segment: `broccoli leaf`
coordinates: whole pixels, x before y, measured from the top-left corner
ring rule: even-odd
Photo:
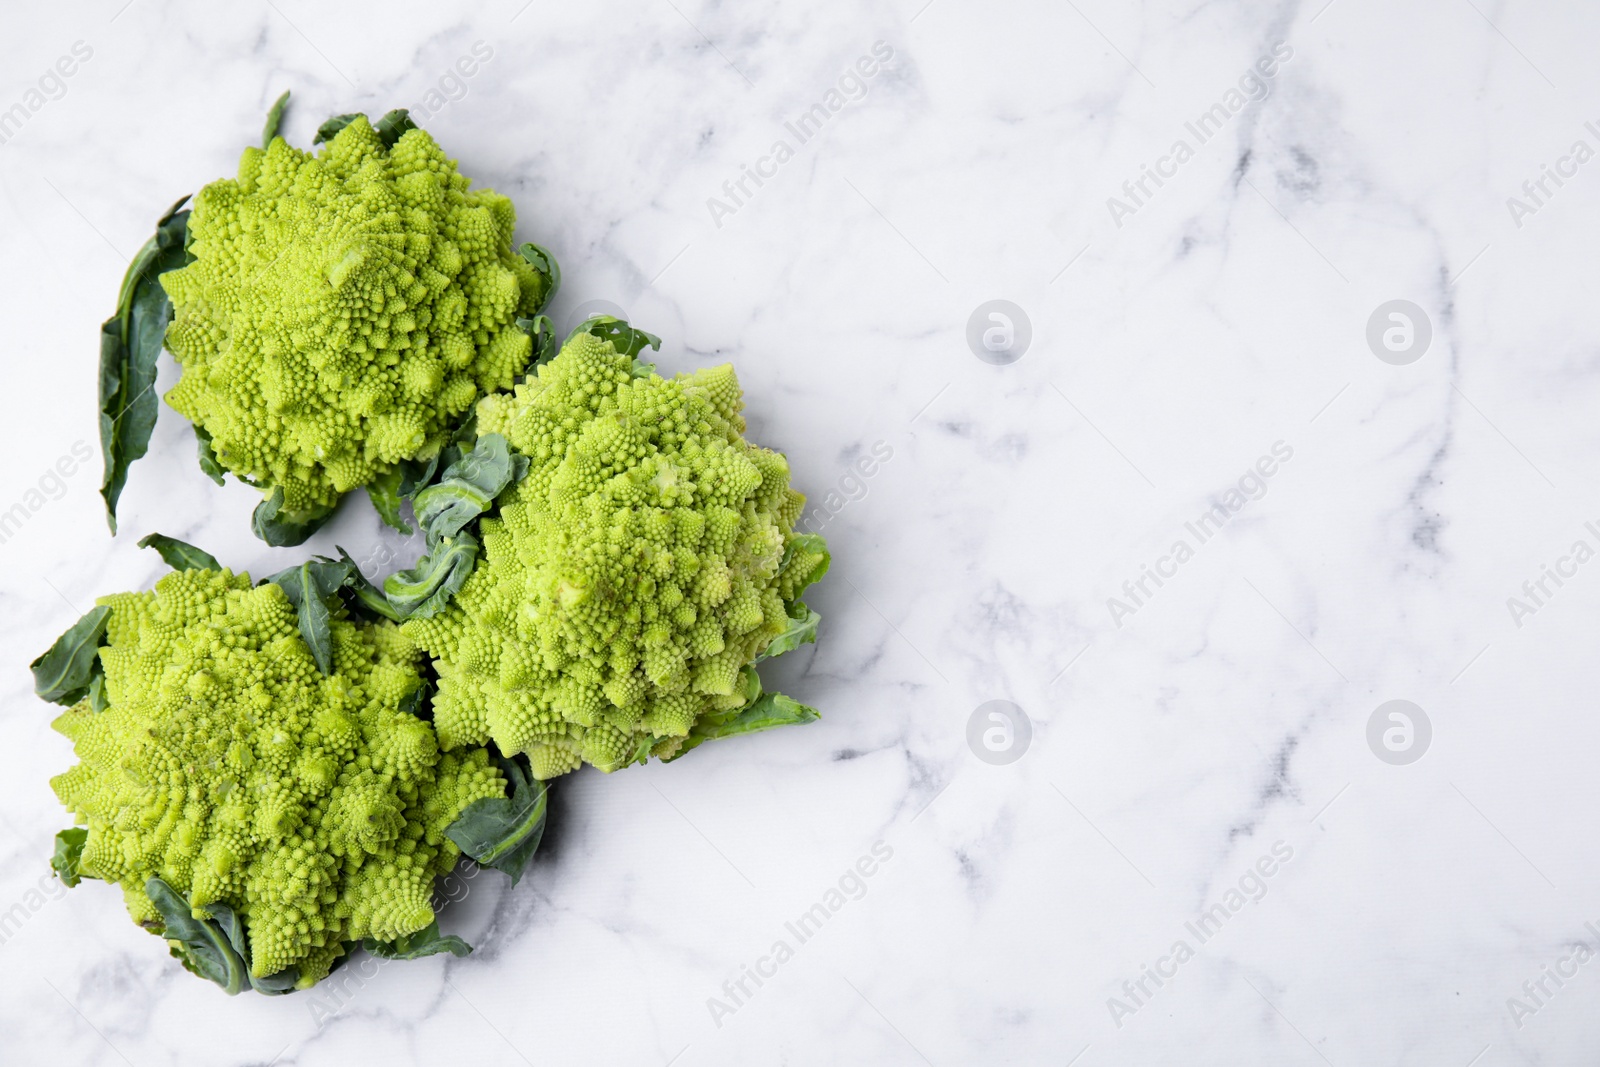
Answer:
[[[82,880],[81,863],[82,855],[87,839],[88,831],[86,827],[73,827],[61,831],[56,835],[54,853],[51,860],[51,867],[65,886],[74,887]]]
[[[272,141],[278,134],[281,124],[283,114],[290,97],[290,91],[285,90],[272,106],[268,113],[263,130],[262,149],[269,147]]]
[[[663,762],[669,762],[680,757],[706,741],[756,732],[780,726],[810,722],[821,718],[816,709],[800,703],[782,694],[763,692],[753,670],[747,669],[746,683],[756,693],[743,707],[725,715],[705,716],[691,728],[689,736],[674,755],[664,758]]]
[[[299,975],[298,965],[292,965],[274,974],[261,978],[256,977],[252,972],[250,955],[244,923],[229,906],[214,902],[203,909],[210,913],[212,924],[223,933],[234,952],[243,964],[249,985],[257,992],[267,995],[279,995],[293,991],[296,987]]]
[[[249,983],[246,963],[220,928],[211,922],[195,918],[187,901],[161,878],[153,877],[146,882],[145,891],[163,920],[162,936],[172,943],[171,952],[188,970],[221,986],[229,996],[239,994]]]
[[[479,542],[471,533],[461,532],[455,536],[430,545],[429,550],[411,569],[390,574],[384,581],[383,590],[391,606],[404,617],[426,618],[438,613],[460,589],[470,575],[479,551]]]
[[[374,124],[374,128],[385,148],[392,148],[405,133],[419,128],[410,118],[408,109],[401,108],[389,111]]]
[[[320,144],[333,138],[346,126],[359,117],[366,117],[361,113],[347,113],[331,117],[320,125],[313,139],[313,145]]]
[[[370,954],[380,959],[401,960],[413,960],[445,952],[457,957],[465,957],[473,951],[472,947],[457,935],[440,935],[437,918],[425,928],[410,935],[403,936],[391,942],[379,942],[369,936],[362,941],[362,947]]]
[[[214,556],[180,540],[158,533],[151,533],[137,542],[137,547],[144,548],[148,547],[156,549],[164,561],[176,571],[195,570],[222,570],[221,566]]]
[[[819,534],[795,534],[786,546],[780,570],[787,565],[795,554],[802,550],[820,555],[820,561],[804,579],[796,587],[796,594],[808,586],[820,580],[829,570],[831,563],[831,554],[823,537]]]
[[[423,705],[430,699],[434,689],[433,685],[427,678],[423,678],[420,685],[404,697],[397,706],[400,711],[419,717],[423,717]]]
[[[553,254],[540,245],[530,242],[524,242],[518,249],[519,254],[532,266],[546,276],[549,280],[549,288],[540,304],[546,304],[560,288],[562,278],[560,266]]]
[[[95,671],[88,688],[88,696],[93,712],[98,713],[104,711],[109,705],[109,700],[105,692],[105,676],[102,669]]]
[[[212,435],[205,430],[199,423],[194,423],[193,427],[196,433],[198,460],[202,471],[216,484],[220,486],[224,484],[224,470],[214,451]]]
[[[402,485],[405,473],[399,465],[386,471],[364,487],[374,508],[386,525],[404,535],[411,535],[414,529],[402,519],[401,511],[403,500]]]
[[[211,918],[196,918],[187,900],[160,877],[153,877],[146,882],[145,892],[155,906],[163,922],[162,936],[171,943],[171,953],[190,971],[219,985],[230,997],[250,988],[267,995],[287,993],[297,986],[299,974],[297,965],[263,978],[252,976],[244,924],[230,907],[216,902],[205,907]]]
[[[45,700],[70,707],[89,694],[91,683],[103,671],[97,651],[105,639],[111,608],[103,605],[92,609],[73,624],[49,649],[30,664],[34,677],[36,694]]]
[[[147,453],[149,439],[157,418],[156,365],[171,312],[171,303],[158,280],[161,273],[184,266],[191,258],[185,248],[189,212],[179,210],[188,199],[187,195],[173,204],[158,222],[156,233],[131,261],[120,289],[116,313],[102,324],[99,384],[99,418],[104,470],[101,490],[111,531],[116,532],[116,505],[127,479],[130,464]]]
[[[715,727],[711,737],[722,738],[756,732],[784,725],[807,723],[819,719],[821,715],[816,709],[798,702],[784,695],[775,693],[763,693],[758,699],[725,724]]]
[[[356,563],[342,547],[335,546],[342,562],[349,565],[350,573],[342,587],[346,594],[346,603],[354,610],[369,617],[382,617],[398,623],[403,617],[389,602],[381,590],[365,577]]]
[[[454,536],[470,521],[490,509],[496,496],[515,480],[526,474],[529,464],[528,457],[511,453],[504,437],[496,432],[479,437],[472,450],[444,470],[437,482],[420,491],[413,500],[419,523],[433,540]]]
[[[425,460],[403,460],[396,468],[401,472],[397,490],[402,498],[413,498],[416,493],[429,484],[437,470],[441,454],[436,453]],[[411,533],[409,527],[404,533]]]
[[[610,341],[619,354],[635,357],[646,347],[660,350],[661,340],[658,336],[631,326],[626,322],[612,316],[602,315],[588,319],[577,327],[568,337],[569,341],[580,333],[588,333],[603,340]]]
[[[804,643],[815,643],[817,636],[817,631],[821,615],[798,601],[788,606],[789,616],[786,630],[773,640],[756,658],[756,662],[792,651]],[[793,613],[800,612],[798,617]]]
[[[547,816],[549,791],[546,782],[531,778],[523,759],[501,757],[499,763],[508,781],[509,796],[499,798],[480,798],[468,806],[446,831],[446,836],[478,863],[507,873],[515,886],[542,839]]]
[[[298,628],[322,675],[332,675],[332,642],[330,622],[331,612],[341,604],[337,592],[349,580],[352,571],[359,573],[352,562],[328,560],[324,557],[313,557],[297,567],[289,568],[263,580],[262,584],[273,583],[280,587],[297,610]]]
[[[526,242],[517,249],[519,253],[546,281],[546,285],[537,302],[538,308],[546,306],[560,288],[562,278],[559,264],[553,254],[541,246],[530,242]]]
[[[335,509],[318,510],[299,518],[283,513],[284,489],[280,486],[274,488],[270,496],[257,506],[252,515],[252,529],[256,536],[273,547],[291,547],[300,545],[325,524],[332,516]]]
[[[528,373],[532,374],[536,368],[555,356],[558,350],[555,340],[553,319],[546,315],[540,314],[530,318],[518,318],[515,324],[533,339],[532,352]]]

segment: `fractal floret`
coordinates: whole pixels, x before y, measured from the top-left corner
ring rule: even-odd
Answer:
[[[441,754],[432,726],[399,707],[420,688],[416,650],[395,625],[331,619],[332,672],[321,672],[297,629],[296,612],[283,588],[220,569],[169,573],[151,592],[106,596],[103,690],[76,702],[53,726],[70,739],[81,762],[52,781],[56,794],[88,830],[77,872],[120,885],[134,920],[176,938],[172,916],[164,923],[151,892],[182,894],[198,920],[220,912],[243,921],[251,976],[289,975],[301,989],[321,979],[350,942],[369,937],[388,942],[430,927],[434,878],[452,867],[460,851],[445,835],[453,820],[473,801],[504,796],[506,781],[483,748]]]
[[[516,321],[537,311],[553,289],[552,272],[511,251],[515,213],[511,200],[486,188],[474,191],[428,133],[412,127],[395,139],[357,115],[316,155],[293,148],[281,136],[244,152],[236,180],[219,180],[200,190],[188,221],[189,264],[159,276],[175,310],[165,341],[184,370],[167,402],[195,424],[220,465],[266,491],[283,489],[282,518],[305,522],[328,513],[343,493],[390,473],[400,461],[433,455],[479,396],[508,388],[530,359],[532,341]]]
[[[527,475],[480,526],[484,557],[445,612],[404,623],[402,630],[434,657],[440,686],[432,704],[440,742],[447,748],[493,741],[505,753],[526,752],[537,778],[552,778],[587,762],[608,771],[655,756],[673,759],[762,695],[752,663],[814,637],[817,617],[797,598],[827,567],[822,538],[793,532],[805,498],[791,487],[785,457],[743,440],[742,395],[731,365],[665,379],[602,336],[579,331],[513,395],[487,397],[478,406],[478,431],[501,434],[531,462]],[[786,721],[808,721],[814,711],[779,697],[803,714]]]

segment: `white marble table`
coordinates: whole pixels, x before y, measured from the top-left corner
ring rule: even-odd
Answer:
[[[0,764],[0,1061],[23,1064],[968,1064],[1581,1065],[1600,1057],[1600,854],[1595,846],[1600,515],[1600,325],[1595,248],[1600,186],[1599,21],[1575,5],[1313,0],[1308,4],[925,3],[719,6],[698,1],[229,4],[102,1],[19,5],[0,16],[0,299],[7,336],[0,513],[17,514],[0,548],[5,658]],[[561,780],[548,847],[517,891],[485,874],[443,923],[480,947],[472,957],[371,969],[342,994],[231,998],[183,973],[102,884],[64,892],[47,878],[50,837],[67,822],[46,784],[70,759],[24,668],[97,594],[146,586],[163,566],[133,541],[153,529],[200,543],[232,566],[268,574],[306,551],[265,549],[246,529],[254,492],[201,477],[188,427],[167,408],[125,495],[118,538],[102,522],[93,396],[98,332],[126,263],[166,203],[233,168],[282,89],[296,92],[285,132],[302,145],[328,113],[410,106],[469,174],[515,198],[521,236],[552,247],[566,274],[556,319],[604,299],[665,338],[664,370],[737,362],[755,438],[786,451],[834,549],[821,643],[771,665],[768,682],[825,711],[821,723],[705,747],[680,763]],[[362,504],[306,546],[371,558],[387,538]],[[994,298],[1013,302],[1011,350],[974,355],[968,318]],[[1023,720],[970,720],[993,700],[1013,702]]]

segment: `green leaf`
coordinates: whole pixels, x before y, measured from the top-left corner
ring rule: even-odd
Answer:
[[[398,703],[398,710],[418,717],[423,717],[423,704],[429,701],[434,691],[434,686],[427,678],[423,678],[419,685]]]
[[[504,437],[496,432],[479,437],[472,450],[444,470],[436,483],[420,491],[413,500],[418,522],[433,540],[454,536],[469,522],[490,509],[499,493],[515,480],[526,474],[529,462],[526,456],[512,454]]]
[[[672,762],[706,741],[751,733],[786,725],[802,724],[820,719],[819,711],[781,694],[763,692],[753,669],[747,668],[746,682],[753,690],[754,696],[741,708],[729,713],[705,716],[692,727],[689,736],[675,754],[662,762]]]
[[[30,664],[34,676],[36,694],[44,700],[68,706],[75,704],[87,695],[93,678],[103,670],[96,650],[104,641],[112,608],[102,605],[92,609],[73,624],[49,649]]]
[[[346,126],[356,119],[366,117],[361,113],[348,113],[331,117],[320,125],[313,139],[313,145],[320,144],[333,138]]]
[[[180,540],[158,533],[151,533],[137,542],[139,548],[154,547],[166,563],[176,571],[197,570],[212,570],[219,571],[223,568],[213,556]]]
[[[171,953],[190,971],[219,985],[231,996],[250,988],[267,996],[290,992],[298,986],[299,967],[291,966],[264,979],[251,975],[249,950],[244,923],[230,907],[216,902],[205,906],[210,918],[197,918],[187,900],[160,877],[151,877],[144,888],[161,917],[163,924],[162,936],[171,943]]]
[[[515,886],[542,839],[547,815],[549,790],[545,782],[530,777],[523,759],[501,757],[499,763],[508,780],[509,795],[501,798],[481,798],[469,805],[446,831],[446,836],[478,863],[507,873]]]
[[[806,587],[821,579],[828,571],[831,565],[831,554],[823,537],[819,534],[795,534],[786,546],[784,556],[780,566],[780,571],[787,565],[795,554],[802,550],[820,555],[820,560],[795,588],[796,595]]]
[[[401,960],[413,960],[445,952],[457,957],[465,957],[473,951],[472,947],[457,935],[440,935],[437,918],[423,929],[390,942],[380,942],[370,937],[363,939],[362,946],[369,954],[382,959]]]
[[[201,469],[216,485],[223,486],[225,471],[215,453],[212,436],[198,423],[193,423],[196,436],[198,459]]]
[[[242,956],[217,924],[194,917],[187,901],[161,878],[153,877],[146,882],[145,891],[163,920],[162,936],[170,942],[177,942],[171,949],[173,956],[179,959],[188,970],[219,985],[230,995],[236,995],[249,985],[248,968]]]
[[[286,90],[282,94],[272,106],[265,121],[262,140],[262,148],[266,149],[278,134],[284,111],[290,97],[290,91]]]
[[[341,606],[338,592],[350,578],[352,570],[359,574],[352,562],[328,560],[324,557],[313,557],[297,567],[289,568],[263,580],[262,584],[275,584],[280,587],[297,610],[298,628],[322,675],[332,675],[332,644],[330,620],[333,612]]]
[[[802,643],[815,643],[821,615],[798,601],[788,606],[789,616],[786,630],[773,640],[756,658],[757,662],[793,651]],[[798,609],[799,617],[794,614]]]
[[[401,461],[397,468],[401,473],[398,489],[400,497],[411,498],[431,481],[438,468],[441,454],[437,453],[425,460],[411,460]],[[409,527],[405,532],[410,533]]]
[[[807,723],[819,719],[821,715],[816,709],[798,702],[784,695],[775,693],[763,693],[759,698],[728,722],[717,727],[710,737],[723,738],[751,733],[786,725]]]
[[[555,340],[553,319],[546,315],[540,314],[530,318],[518,318],[515,324],[533,339],[533,355],[530,361],[528,373],[532,375],[533,369],[546,362],[558,352]]]
[[[470,533],[463,532],[432,546],[413,568],[390,575],[384,580],[383,589],[391,606],[404,617],[428,618],[441,611],[470,576],[480,548],[478,540]]]
[[[518,253],[532,266],[546,276],[549,280],[549,288],[541,302],[541,306],[548,303],[560,288],[562,278],[560,266],[555,256],[542,246],[531,242],[524,242],[518,249]]]
[[[88,698],[95,713],[103,712],[109,705],[109,699],[105,692],[105,676],[102,669],[95,671],[88,688]]]
[[[81,861],[88,834],[87,827],[73,827],[61,831],[56,835],[54,851],[51,862],[51,867],[66,887],[74,887],[82,880]]]
[[[341,547],[335,546],[341,561],[349,566],[351,572],[342,587],[348,605],[358,613],[371,617],[381,617],[397,622],[404,617],[390,605],[382,590],[366,578],[350,555]]]
[[[364,487],[373,506],[385,524],[404,535],[411,535],[414,529],[402,519],[401,510],[404,494],[400,491],[405,472],[398,465],[386,471]]]
[[[408,109],[401,108],[389,111],[373,126],[385,148],[392,148],[405,133],[420,128],[410,119]]]
[[[569,342],[577,334],[586,333],[610,342],[619,354],[636,357],[646,346],[659,351],[662,340],[654,334],[634,328],[624,321],[608,315],[601,315],[589,319],[578,326],[568,338]]]
[[[171,303],[159,281],[160,274],[185,265],[191,258],[185,249],[189,211],[179,211],[187,196],[177,201],[159,220],[155,234],[131,261],[120,289],[116,313],[102,324],[99,384],[99,419],[104,468],[101,492],[105,501],[109,529],[116,531],[116,505],[127,479],[130,465],[146,453],[159,408],[154,390],[157,361],[171,314]]]
[[[336,507],[299,514],[283,511],[284,491],[281,486],[274,488],[270,496],[257,506],[252,515],[252,529],[257,537],[273,547],[291,547],[300,545],[325,524],[333,516]]]

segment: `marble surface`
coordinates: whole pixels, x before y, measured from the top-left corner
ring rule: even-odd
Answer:
[[[101,1065],[600,1064],[1593,1064],[1600,1053],[1600,932],[1595,617],[1600,608],[1600,497],[1588,483],[1600,453],[1600,327],[1594,247],[1600,190],[1599,20],[1579,6],[1462,0],[1117,4],[930,1],[727,6],[695,0],[216,4],[102,0],[8,8],[0,41],[0,133],[0,298],[7,330],[0,507],[27,513],[1,545],[0,1062]],[[134,468],[114,540],[101,519],[94,417],[96,335],[129,256],[170,200],[232,170],[281,90],[296,92],[285,132],[303,145],[326,114],[412,105],[468,173],[517,201],[520,235],[552,247],[565,270],[557,321],[604,299],[663,337],[665,370],[737,362],[755,438],[786,451],[836,560],[812,602],[825,615],[822,643],[769,665],[768,683],[824,710],[822,722],[704,748],[680,763],[561,780],[548,846],[514,893],[492,872],[472,881],[443,924],[479,946],[472,958],[371,968],[333,995],[230,998],[182,973],[101,884],[65,892],[47,876],[50,837],[66,822],[46,783],[70,761],[24,666],[99,594],[145,586],[164,568],[133,541],[157,528],[261,575],[300,556],[250,539],[251,490],[202,478],[187,425],[164,408],[149,455]],[[1009,365],[976,358],[968,318],[992,298],[1023,309],[1032,343]],[[383,534],[363,503],[306,547],[395,561],[418,549]],[[480,41],[493,53],[468,79],[449,72]],[[1027,718],[988,719],[997,699]]]

